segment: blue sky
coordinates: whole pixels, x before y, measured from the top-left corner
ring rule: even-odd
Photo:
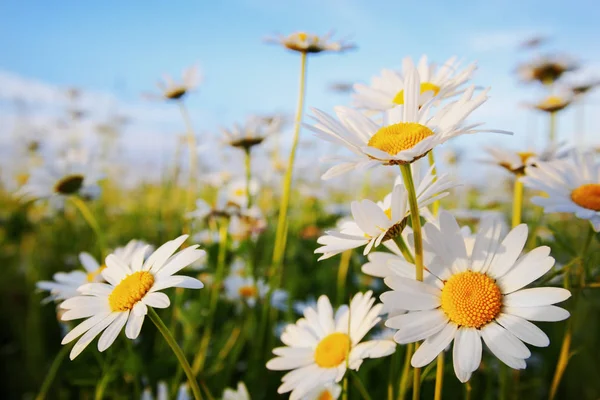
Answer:
[[[515,44],[533,34],[545,34],[553,38],[546,49],[567,52],[588,65],[588,72],[600,77],[600,52],[598,20],[600,4],[594,1],[531,1],[459,2],[437,1],[406,2],[398,1],[304,1],[239,0],[233,1],[116,2],[38,1],[0,3],[0,70],[49,85],[76,86],[97,92],[110,93],[124,103],[141,104],[140,93],[154,89],[154,82],[165,72],[177,76],[184,67],[197,62],[204,76],[203,86],[188,100],[197,130],[214,132],[219,125],[228,125],[253,112],[294,111],[297,88],[298,55],[262,42],[265,36],[302,30],[322,34],[334,28],[339,37],[352,37],[359,49],[345,54],[324,54],[309,59],[308,105],[331,111],[333,106],[348,103],[349,97],[329,92],[327,86],[333,82],[366,82],[383,68],[399,68],[402,57],[428,54],[430,59],[440,62],[455,54],[468,62],[477,61],[479,66],[475,84],[492,87],[491,98],[477,116],[492,127],[516,131],[513,138],[482,136],[457,142],[457,146],[470,146],[501,141],[511,148],[533,143],[523,132],[532,127],[542,131],[545,121],[529,115],[517,106],[520,101],[535,100],[540,92],[532,87],[524,88],[517,84],[513,71],[518,61],[527,59],[527,54],[516,49]],[[560,131],[565,138],[573,128],[568,111],[561,121]],[[598,102],[592,99],[586,123],[591,130],[591,115],[598,112]],[[168,124],[164,126],[166,136],[174,128]]]

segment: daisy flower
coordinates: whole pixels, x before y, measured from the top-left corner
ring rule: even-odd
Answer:
[[[571,104],[572,100],[571,96],[567,95],[558,96],[556,95],[551,95],[544,99],[538,103],[530,105],[532,107],[538,110],[545,112],[552,113],[557,112],[562,110]]]
[[[266,39],[266,42],[279,44],[290,50],[305,53],[338,52],[349,50],[356,48],[355,44],[347,42],[346,40],[334,41],[331,40],[332,32],[322,36],[311,34],[304,32],[296,32],[287,36],[279,35],[276,37],[270,37]]]
[[[58,159],[51,163],[33,170],[30,175],[26,183],[15,194],[25,200],[47,200],[51,207],[58,210],[63,209],[66,199],[70,196],[79,195],[87,199],[93,199],[99,197],[100,193],[100,188],[97,181],[103,176],[88,162],[81,162],[70,157],[66,157]]]
[[[197,249],[198,245],[193,245],[173,254],[189,236],[183,235],[162,245],[144,261],[146,247],[139,249],[128,263],[113,254],[106,257],[106,267],[101,273],[107,283],[90,283],[82,286],[77,290],[82,294],[64,301],[60,306],[67,310],[62,316],[62,321],[87,318],[64,337],[62,344],[66,344],[81,336],[70,352],[70,358],[73,359],[83,351],[95,337],[102,333],[98,343],[98,350],[102,352],[110,346],[124,327],[126,335],[129,339],[138,338],[148,307],[165,308],[170,305],[170,299],[161,290],[172,287],[201,289],[203,285],[198,279],[175,274],[204,255],[205,251]]]
[[[268,119],[266,117],[252,116],[242,125],[236,123],[232,128],[228,129],[223,128],[222,131],[225,137],[225,144],[248,151],[253,147],[260,144],[271,134],[279,129],[280,125],[280,118],[276,116]]]
[[[470,80],[472,75],[476,68],[474,63],[459,71],[459,66],[456,57],[452,57],[438,68],[437,64],[428,62],[427,56],[423,54],[416,67],[420,77],[420,93],[418,104],[422,106],[434,97],[438,101],[448,98],[462,92],[461,87]],[[386,69],[382,71],[380,76],[372,77],[371,85],[355,84],[353,98],[355,107],[376,112],[382,112],[404,104],[404,92],[405,82],[404,78],[415,66],[411,57],[406,57],[402,63],[402,73]]]
[[[331,168],[323,175],[322,179],[329,179],[354,169],[365,169],[380,165],[395,165],[411,163],[424,156],[436,146],[445,142],[449,139],[460,135],[480,132],[477,128],[480,124],[464,125],[464,120],[476,109],[487,100],[488,89],[474,96],[475,86],[468,87],[458,100],[447,104],[429,117],[432,100],[421,107],[420,102],[421,81],[418,71],[414,68],[407,71],[404,83],[404,106],[391,109],[387,114],[387,124],[380,126],[357,110],[344,107],[335,107],[339,121],[321,110],[313,109],[316,125],[306,127],[315,132],[317,137],[345,147],[354,152],[354,158],[337,159],[343,162]]]
[[[568,149],[564,149],[564,143],[559,144],[551,144],[541,153],[539,155],[534,152],[529,151],[523,152],[516,152],[498,147],[486,147],[484,150],[490,155],[492,159],[491,161],[486,160],[483,162],[499,165],[515,175],[524,175],[526,167],[533,166],[538,162],[546,162],[562,158],[568,153]]]
[[[524,185],[532,189],[547,193],[547,197],[536,196],[531,199],[532,203],[544,208],[545,213],[565,212],[575,214],[576,217],[589,220],[596,232],[600,231],[600,163],[596,162],[594,154],[590,152],[586,153],[580,153],[574,152],[570,158],[553,162],[539,163],[534,167],[527,168],[525,177],[521,178]]]
[[[565,72],[573,71],[578,67],[576,63],[568,57],[557,55],[545,56],[537,59],[531,62],[520,65],[517,69],[517,73],[522,81],[527,82],[539,82],[545,85],[550,85],[557,81]]]
[[[388,340],[360,342],[380,320],[379,315],[382,305],[374,305],[375,300],[370,291],[363,294],[359,293],[354,296],[349,306],[342,306],[335,313],[327,296],[320,296],[316,308],[305,309],[304,316],[294,324],[289,324],[281,336],[281,340],[286,346],[273,349],[273,353],[277,356],[266,363],[269,370],[293,370],[282,377],[283,384],[278,388],[278,393],[286,393],[291,391],[290,400],[301,399],[313,390],[324,385],[340,382],[348,369],[358,370],[364,359],[384,357],[395,352],[395,345]]]
[[[454,340],[453,359],[455,374],[462,383],[468,381],[481,362],[482,352],[482,339],[494,355],[507,365],[515,369],[524,369],[531,352],[523,342],[540,347],[549,346],[549,340],[545,333],[529,321],[560,321],[570,316],[567,311],[553,305],[569,298],[571,294],[567,289],[553,287],[523,288],[549,271],[554,264],[554,259],[549,256],[550,248],[546,246],[539,247],[526,254],[520,255],[527,240],[528,228],[525,224],[518,225],[501,240],[499,225],[492,219],[480,226],[471,255],[467,254],[464,237],[454,217],[445,211],[440,214],[440,228],[428,222],[424,227],[424,263],[428,268],[423,282],[394,273],[385,278],[385,283],[392,289],[381,296],[382,302],[410,311],[406,314],[393,317],[386,321],[386,326],[398,330],[393,339],[400,345],[425,340],[410,360],[413,367],[422,367],[428,364]]]
[[[223,393],[222,400],[251,400],[250,395],[244,383],[243,382],[239,382],[236,390],[230,388],[226,388]]]
[[[166,382],[162,381],[158,383],[157,388],[156,397],[153,396],[151,388],[147,388],[142,392],[141,400],[169,400],[169,390]],[[191,400],[192,398],[189,393],[189,388],[186,382],[180,385],[177,393],[176,400]]]
[[[337,400],[341,394],[342,390],[341,385],[335,384],[329,384],[319,387],[317,387],[306,394],[301,400]]]
[[[157,86],[161,93],[160,96],[153,94],[147,94],[147,97],[154,98],[162,98],[166,100],[178,100],[185,96],[188,93],[196,88],[201,82],[201,77],[197,66],[192,66],[184,70],[182,74],[182,78],[180,82],[175,82],[170,75],[165,74],[163,80],[158,82]]]
[[[220,191],[219,194],[218,204],[225,205],[234,205],[240,208],[247,208],[248,202],[246,190],[247,184],[245,179],[239,178],[230,182],[224,190]],[[257,195],[260,188],[259,182],[255,179],[251,179],[249,188],[251,198]]]
[[[408,216],[410,212],[408,200],[408,194],[401,177],[397,177],[392,193],[387,195],[383,201],[376,203],[370,200],[355,201],[351,203],[352,221],[345,221],[339,226],[339,230],[326,231],[326,235],[320,237],[317,241],[321,246],[315,250],[315,254],[323,254],[318,260],[327,259],[346,250],[366,245],[363,254],[368,254],[373,247],[377,247],[380,243],[388,241],[400,234],[406,225]],[[422,176],[418,167],[413,170],[418,204],[423,208],[448,194],[446,190],[454,186],[446,173],[437,177],[433,175],[433,166]]]
[[[225,291],[225,296],[228,300],[237,304],[240,312],[242,303],[251,308],[255,307],[258,300],[265,298],[269,292],[269,287],[263,279],[255,280],[253,277],[245,276],[238,271],[232,271],[232,273],[225,279],[223,283]],[[275,289],[271,296],[271,302],[274,308],[281,310],[287,308],[287,301],[288,297],[287,292],[280,289]]]

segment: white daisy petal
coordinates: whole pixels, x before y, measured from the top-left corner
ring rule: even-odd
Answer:
[[[129,312],[120,312],[117,317],[107,328],[102,334],[98,342],[98,349],[101,353],[108,348],[114,342],[118,335],[121,331],[127,320]]]
[[[457,377],[462,383],[466,382],[470,379],[471,375],[479,366],[481,362],[482,352],[482,343],[477,329],[473,328],[463,327],[459,328],[455,338],[453,350],[453,357],[454,369]]]
[[[501,314],[496,319],[497,322],[504,327],[518,338],[525,342],[538,347],[547,347],[550,342],[546,334],[538,327],[526,320],[517,316],[509,314]]]
[[[550,270],[555,262],[554,258],[548,256],[550,250],[546,245],[535,249],[523,256],[512,269],[497,281],[504,295],[515,291],[527,285],[540,277]]]
[[[418,368],[423,367],[433,361],[438,355],[441,352],[451,343],[454,338],[458,328],[456,324],[452,323],[448,323],[441,331],[427,338],[415,352],[411,360],[412,367]]]
[[[70,355],[70,359],[72,360],[80,354],[89,344],[93,339],[116,319],[119,315],[119,313],[110,313],[110,314],[90,328],[76,343],[71,350]]]
[[[571,293],[567,290],[563,288],[549,287],[540,287],[538,288],[533,288],[520,290],[504,296],[503,301],[503,306],[514,307],[534,307],[550,305],[564,301],[571,297]]]
[[[531,321],[552,322],[561,321],[566,319],[571,315],[568,311],[562,308],[550,305],[551,306],[529,307],[504,307],[503,312],[507,314],[518,316]]]

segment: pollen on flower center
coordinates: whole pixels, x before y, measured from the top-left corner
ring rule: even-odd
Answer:
[[[107,266],[103,265],[94,271],[87,273],[86,278],[87,282],[94,282],[96,279],[106,267]]]
[[[519,152],[516,154],[520,157],[522,164],[525,164],[528,160],[530,158],[536,155],[532,152]]]
[[[432,83],[428,82],[423,82],[420,86],[420,93],[421,95],[425,93],[430,91],[433,92],[433,97],[437,96],[440,91],[440,87]],[[396,95],[392,101],[396,104],[401,105],[405,104],[404,103],[404,90],[400,90]]]
[[[84,180],[84,176],[79,174],[69,175],[62,178],[55,184],[54,188],[55,192],[62,194],[72,194],[77,192],[82,186]]]
[[[328,389],[326,389],[322,392],[321,392],[317,400],[335,400]]]
[[[253,286],[243,286],[239,288],[239,293],[241,297],[249,298],[250,297],[255,297],[257,293],[256,288]]]
[[[400,152],[411,148],[424,139],[434,134],[432,130],[425,126],[417,123],[406,123],[403,122],[384,127],[378,130],[369,140],[368,145],[383,151],[394,156]]]
[[[585,184],[580,186],[572,191],[571,196],[572,201],[578,205],[584,208],[596,211],[600,211],[600,184]]]
[[[125,277],[113,290],[108,299],[112,311],[124,311],[131,310],[136,303],[142,299],[154,284],[154,276],[150,273],[146,271],[139,271]]]
[[[446,313],[450,320],[460,326],[479,328],[493,320],[500,312],[502,304],[502,295],[494,280],[485,274],[469,271],[451,276],[445,284],[442,290],[441,303],[442,310]]]
[[[341,333],[333,333],[322,339],[317,346],[314,355],[315,363],[319,366],[325,368],[331,368],[336,367],[345,361],[350,349],[350,345],[351,343],[350,338],[347,334]]]

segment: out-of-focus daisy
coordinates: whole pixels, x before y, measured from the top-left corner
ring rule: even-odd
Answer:
[[[280,125],[275,116],[267,122],[263,117],[255,116],[250,116],[243,125],[237,124],[228,129],[223,128],[222,131],[225,137],[225,143],[230,146],[242,149],[248,151],[253,147],[260,144],[271,134],[278,129]]]
[[[362,342],[362,340],[379,321],[382,304],[374,305],[375,300],[370,291],[363,294],[359,293],[354,296],[349,306],[341,306],[335,314],[327,296],[320,297],[316,308],[309,308],[305,310],[303,318],[287,326],[281,338],[286,347],[274,348],[273,353],[277,356],[266,364],[269,370],[293,370],[282,377],[283,384],[278,388],[278,393],[286,393],[291,391],[290,400],[301,399],[313,390],[321,386],[340,382],[348,369],[358,370],[364,359],[382,357],[394,353],[395,345],[388,340]]]
[[[181,81],[177,82],[169,75],[165,74],[162,81],[157,82],[157,86],[160,91],[160,96],[153,94],[148,94],[145,96],[152,98],[160,97],[166,100],[178,100],[184,97],[188,93],[196,88],[201,83],[201,77],[197,66],[192,66],[183,70]]]
[[[267,226],[267,222],[261,210],[257,206],[253,206],[248,209],[241,209],[236,213],[231,216],[229,228],[229,233],[234,240],[244,240],[249,237],[256,239],[258,235],[266,230]]]
[[[306,394],[301,400],[337,400],[341,394],[342,390],[341,385],[335,384],[328,384],[321,387],[317,387]]]
[[[404,84],[404,106],[391,109],[387,114],[387,125],[380,126],[357,110],[337,106],[336,111],[339,121],[322,111],[314,109],[316,125],[307,127],[315,132],[317,137],[345,147],[354,153],[354,158],[337,158],[341,163],[332,167],[323,175],[322,179],[328,179],[354,169],[365,169],[380,165],[395,165],[411,163],[427,154],[431,149],[453,137],[481,131],[476,129],[480,124],[465,125],[464,120],[477,108],[487,100],[487,89],[474,97],[475,86],[469,87],[457,100],[447,104],[430,117],[431,101],[422,106],[419,105],[421,81],[416,69],[412,69],[407,72]]]
[[[26,200],[47,200],[52,208],[57,209],[62,209],[67,198],[74,195],[79,195],[87,199],[92,199],[100,196],[100,188],[97,183],[102,176],[95,168],[92,164],[80,162],[76,160],[68,158],[59,158],[52,163],[38,168],[32,171],[26,184],[17,191],[16,195]]]
[[[78,290],[82,295],[70,298],[61,304],[61,308],[68,310],[62,316],[63,321],[83,318],[87,318],[64,337],[62,344],[66,344],[81,336],[71,350],[70,359],[75,358],[97,336],[103,331],[98,342],[98,350],[103,351],[112,344],[124,326],[127,338],[134,339],[139,335],[148,307],[165,308],[170,305],[169,299],[161,290],[171,287],[176,287],[200,289],[204,285],[198,280],[191,277],[175,274],[204,255],[204,250],[198,250],[198,245],[194,245],[174,253],[189,236],[183,235],[162,245],[144,261],[146,248],[139,249],[128,263],[113,254],[106,258],[106,267],[101,273],[107,283],[91,283],[81,286]]]
[[[579,98],[587,94],[594,89],[600,85],[600,78],[595,80],[590,80],[582,81],[577,83],[573,83],[570,87],[572,92],[575,97]]]
[[[220,188],[224,186],[231,180],[232,176],[230,172],[224,171],[219,172],[214,172],[205,174],[200,177],[200,181],[205,184],[216,188]]]
[[[245,276],[236,271],[228,276],[224,281],[225,296],[228,300],[240,305],[244,304],[251,308],[255,307],[258,300],[265,298],[269,291],[269,287],[262,278],[255,280],[253,277]],[[286,292],[277,288],[271,295],[271,303],[275,309],[281,309],[286,308],[287,299],[288,297]]]
[[[287,36],[279,35],[276,37],[270,37],[266,39],[266,42],[279,44],[291,50],[303,53],[339,52],[356,48],[355,44],[349,42],[345,40],[335,41],[331,40],[332,32],[322,36],[317,35],[304,32],[296,32]]]
[[[517,175],[524,175],[526,167],[536,165],[538,161],[546,162],[562,158],[566,155],[569,150],[564,147],[564,143],[559,144],[551,144],[541,153],[539,155],[534,152],[529,151],[523,152],[516,152],[498,147],[486,147],[485,151],[492,157],[492,161],[485,160],[484,162],[498,165],[506,169],[510,172]]]
[[[418,104],[422,105],[432,99],[442,100],[460,93],[463,85],[468,82],[476,68],[474,63],[459,71],[459,66],[456,57],[452,57],[439,67],[436,63],[429,63],[427,56],[423,55],[419,61],[416,67],[420,77],[420,93]],[[406,57],[403,61],[402,73],[386,69],[382,71],[380,76],[373,77],[370,85],[354,84],[355,93],[353,94],[354,106],[361,109],[382,112],[404,104],[404,88],[405,84],[404,77],[408,75],[409,71],[415,68],[413,61],[410,57]]]
[[[531,62],[520,65],[517,69],[517,73],[522,81],[527,82],[532,82],[536,81],[546,85],[550,85],[557,81],[565,72],[573,71],[577,68],[577,64],[572,60],[565,56],[553,55],[539,58]]]
[[[561,111],[572,103],[572,98],[567,95],[558,96],[556,95],[552,95],[539,102],[530,106],[538,110],[550,113]]]
[[[549,346],[549,340],[545,333],[529,321],[558,321],[569,317],[568,311],[552,305],[570,298],[570,291],[561,288],[545,287],[522,289],[549,271],[554,264],[554,259],[549,256],[550,249],[544,245],[520,256],[527,239],[528,228],[526,224],[519,225],[501,239],[499,225],[492,220],[480,226],[471,256],[467,254],[463,233],[453,217],[448,212],[441,212],[439,228],[429,222],[423,227],[425,264],[428,272],[423,283],[396,273],[385,278],[385,283],[392,289],[381,296],[383,303],[408,310],[407,314],[395,316],[386,321],[386,326],[399,330],[394,337],[396,342],[404,344],[425,340],[410,360],[414,367],[422,367],[428,364],[454,340],[453,356],[455,374],[462,383],[468,381],[481,362],[482,352],[482,339],[493,354],[513,369],[525,369],[525,360],[532,354],[523,342],[540,347]]]
[[[353,220],[344,222],[339,226],[339,230],[326,231],[326,235],[320,237],[317,241],[321,246],[315,250],[315,254],[324,254],[318,260],[326,259],[347,250],[365,245],[364,254],[369,253],[373,247],[377,247],[381,243],[392,239],[401,233],[406,225],[409,213],[408,194],[400,176],[396,181],[392,192],[386,196],[383,202],[376,203],[369,200],[355,201],[351,203],[351,208]],[[417,167],[413,172],[418,204],[422,208],[447,195],[446,190],[454,186],[446,174],[441,175],[436,178],[433,174],[433,166],[422,177]]]
[[[236,390],[229,388],[224,389],[222,400],[251,400],[250,395],[244,383],[239,381]]]
[[[247,208],[248,203],[247,192],[247,184],[245,179],[239,178],[231,181],[224,189],[219,192],[218,204],[223,206],[234,205],[240,208]],[[255,179],[251,179],[249,188],[251,198],[258,194],[260,187],[259,182]]]
[[[536,196],[531,199],[532,203],[543,207],[545,213],[554,213],[558,212],[573,213],[576,217],[589,220],[596,232],[600,231],[600,163],[596,162],[594,153],[579,153],[575,152],[568,159],[545,163],[539,163],[534,167],[527,168],[525,177],[521,178],[524,185],[532,189],[547,193],[547,197]]]

